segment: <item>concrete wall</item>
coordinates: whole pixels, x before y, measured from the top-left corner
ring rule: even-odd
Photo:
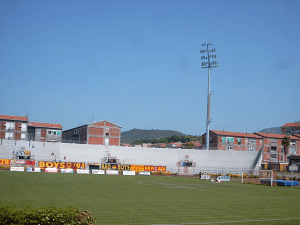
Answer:
[[[258,153],[255,151],[228,151],[212,150],[208,151],[204,150],[182,149],[160,148],[125,147],[121,146],[88,145],[86,144],[75,144],[25,141],[2,140],[0,147],[0,159],[11,159],[13,150],[20,150],[25,148],[25,151],[31,151],[31,155],[35,155],[35,161],[54,161],[56,155],[56,161],[71,162],[100,163],[100,159],[108,153],[120,160],[122,164],[148,165],[161,166],[166,166],[169,171],[174,172],[178,171],[177,163],[182,159],[188,159],[196,164],[194,171],[195,173],[204,172],[229,172],[242,171],[242,169],[249,169],[252,165]],[[260,165],[261,160],[257,163]]]

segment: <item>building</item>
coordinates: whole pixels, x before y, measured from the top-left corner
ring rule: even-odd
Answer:
[[[297,121],[293,123],[288,123],[284,124],[281,128],[281,132],[282,134],[291,135],[300,135],[300,121]]]
[[[286,157],[284,153],[284,148],[282,144],[282,139],[287,135],[280,134],[262,133],[256,132],[258,133],[253,133],[263,138],[262,147],[263,151],[262,158],[262,162],[261,164],[263,169],[274,169],[277,171],[281,171],[285,170],[288,164],[288,160],[287,156],[289,156],[294,155],[299,155],[300,153],[300,137],[297,137],[292,135],[288,135],[289,138],[290,136],[291,141],[290,146]]]
[[[99,145],[109,145],[120,146],[121,132],[121,126],[119,126],[115,124],[105,120],[97,122],[95,122],[74,128],[64,131],[63,132],[63,142],[68,143],[94,144]]]
[[[29,141],[43,141],[41,142],[50,141],[60,142],[62,134],[62,126],[59,124],[47,123],[29,122],[27,117],[23,116],[0,115],[0,139],[22,140]]]
[[[174,142],[166,144],[166,147],[169,148],[183,148],[183,144],[180,142]]]
[[[242,151],[259,151],[262,145],[262,137],[255,134],[247,133],[230,132],[226,131],[222,131],[210,130],[210,134],[209,149],[212,150],[221,150]],[[202,135],[202,145],[206,148],[205,144],[203,144],[204,143],[206,143],[206,134]]]
[[[27,140],[27,132],[28,118],[24,116],[1,115],[0,115],[0,139],[22,140]]]
[[[62,138],[62,126],[59,124],[47,123],[33,122],[29,122],[28,125],[28,140],[46,142],[61,142]]]

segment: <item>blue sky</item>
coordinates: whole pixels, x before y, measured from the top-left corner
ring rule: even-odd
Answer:
[[[217,50],[218,68],[212,69],[211,78],[211,122],[210,129],[240,132],[254,132],[266,128],[280,126],[300,119],[300,1],[296,0],[218,0],[160,0],[112,1],[90,0],[54,0],[50,1],[34,0],[0,0],[0,114],[24,116],[29,114],[29,120],[35,122],[60,123],[65,130],[94,121],[107,120],[122,126],[122,132],[135,128],[176,130],[186,134],[199,135],[205,134],[206,122],[207,92],[207,69],[201,69],[201,44],[211,42]]]

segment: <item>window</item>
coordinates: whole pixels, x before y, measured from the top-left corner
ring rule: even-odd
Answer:
[[[255,151],[255,148],[254,147],[250,147],[249,146],[248,151]]]
[[[21,127],[21,131],[27,131],[27,124],[26,123],[22,123]]]
[[[297,149],[295,148],[290,148],[290,154],[293,155],[297,154]]]
[[[105,138],[105,145],[109,145],[109,138]]]
[[[14,133],[12,132],[6,132],[5,135],[5,139],[13,139],[14,137]]]
[[[227,147],[226,145],[226,150],[233,150],[233,146],[229,145]]]
[[[61,135],[61,131],[53,130],[48,130],[48,135]],[[79,130],[75,130],[73,136],[77,136],[79,132],[77,131]]]
[[[277,139],[271,139],[271,143],[273,144],[277,144]]]
[[[277,147],[271,147],[271,149],[269,150],[273,151],[277,151]]]
[[[241,138],[237,138],[237,143],[240,144],[241,144]]]
[[[255,144],[256,139],[252,138],[249,139],[249,144]]]
[[[6,130],[13,129],[15,128],[15,123],[13,122],[6,122]]]
[[[277,154],[271,154],[271,159],[277,159]]]
[[[23,133],[21,135],[21,140],[25,140],[26,139],[26,135],[27,134]]]
[[[226,142],[226,138],[224,137],[222,137],[222,143],[225,143]]]
[[[234,140],[234,138],[232,137],[226,137],[226,141],[229,142],[233,142]]]

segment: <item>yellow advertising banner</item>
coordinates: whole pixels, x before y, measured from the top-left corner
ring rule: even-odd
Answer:
[[[140,172],[144,171],[144,167],[146,166],[142,165],[131,165],[131,171],[142,171]]]
[[[42,169],[49,168],[68,169],[85,169],[85,163],[66,162],[53,162],[39,161],[38,167]]]
[[[101,164],[101,169],[104,170],[119,170],[130,171],[130,165],[124,164],[119,164],[121,165],[115,164]]]

